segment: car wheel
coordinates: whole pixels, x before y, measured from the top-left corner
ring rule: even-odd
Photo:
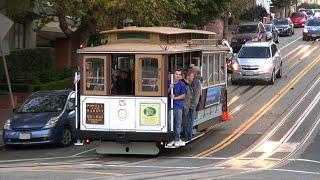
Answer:
[[[62,131],[60,138],[59,145],[63,147],[65,147],[71,145],[71,144],[73,141],[72,133],[70,128],[66,126]]]
[[[282,64],[281,64],[279,69],[276,75],[276,78],[281,78],[282,76]]]
[[[275,83],[275,72],[273,69],[271,76],[271,77],[268,83],[272,85],[273,84]]]

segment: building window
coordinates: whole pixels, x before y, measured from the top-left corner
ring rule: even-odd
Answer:
[[[25,46],[25,31],[24,24],[16,23],[15,23],[14,27],[15,43],[15,48],[24,48]]]

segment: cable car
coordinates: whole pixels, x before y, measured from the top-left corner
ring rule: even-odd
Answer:
[[[174,69],[186,69],[192,64],[200,68],[202,80],[201,97],[196,112],[193,130],[195,139],[203,134],[210,126],[226,120],[227,106],[227,75],[226,56],[230,49],[225,45],[220,44],[217,40],[211,38],[215,33],[208,31],[183,29],[167,27],[130,27],[101,32],[104,38],[102,45],[91,47],[85,47],[78,50],[80,71],[78,75],[80,79],[79,91],[76,91],[78,98],[76,102],[77,107],[76,128],[75,136],[80,144],[96,141],[100,142],[96,150],[100,154],[158,154],[162,148],[166,148],[166,144],[174,139],[172,111],[169,106],[168,91],[168,81]]]

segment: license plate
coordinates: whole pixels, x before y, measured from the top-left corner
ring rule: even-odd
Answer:
[[[19,139],[31,139],[31,134],[29,133],[20,133],[19,135]]]
[[[245,74],[248,76],[251,76],[255,73],[251,72],[246,72]]]

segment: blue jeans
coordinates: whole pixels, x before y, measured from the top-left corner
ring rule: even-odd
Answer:
[[[190,140],[192,139],[193,125],[195,117],[194,118],[195,112],[195,110],[193,109],[189,109],[188,117],[187,126],[187,139]]]
[[[175,139],[174,137],[175,141],[181,140],[180,139],[181,128],[182,118],[182,111],[184,110],[180,109],[175,109],[173,110],[174,124],[174,129]]]

